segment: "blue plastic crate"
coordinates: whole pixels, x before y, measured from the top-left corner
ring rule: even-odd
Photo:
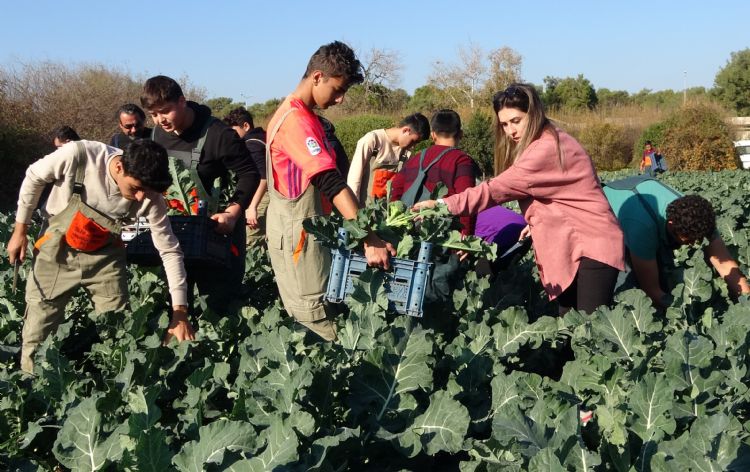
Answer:
[[[389,302],[389,309],[396,312],[416,317],[422,317],[423,313],[422,307],[427,285],[430,279],[433,264],[429,262],[432,251],[432,243],[422,242],[417,260],[391,258],[391,271],[386,272],[384,284]],[[332,250],[332,261],[325,300],[338,303],[343,301],[354,290],[353,279],[363,273],[368,267],[365,256],[341,247]],[[339,238],[344,246],[349,238],[346,230],[339,229]]]

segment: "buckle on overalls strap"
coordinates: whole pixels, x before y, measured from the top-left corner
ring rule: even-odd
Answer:
[[[83,183],[81,183],[75,182],[73,185],[73,193],[81,195],[79,194],[81,194],[84,187]]]

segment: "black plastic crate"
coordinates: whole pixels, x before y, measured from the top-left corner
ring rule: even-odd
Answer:
[[[230,267],[231,253],[231,240],[229,236],[215,232],[216,222],[205,216],[175,216],[169,216],[172,229],[179,242],[183,252],[186,266],[222,267],[226,268]],[[148,266],[161,265],[162,261],[153,244],[150,229],[137,230],[136,236],[127,243],[127,261],[134,264]]]

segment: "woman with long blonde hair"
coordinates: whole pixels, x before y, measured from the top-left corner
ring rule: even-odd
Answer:
[[[417,203],[413,209],[430,208],[443,203],[454,215],[473,215],[488,207],[508,201],[517,200],[530,230],[541,281],[550,298],[558,300],[561,314],[571,308],[592,312],[598,305],[610,305],[618,272],[624,268],[624,247],[623,236],[618,223],[603,193],[591,159],[575,139],[552,123],[545,114],[543,105],[535,88],[527,84],[513,84],[493,97],[495,132],[495,168],[497,176],[475,187],[450,197]]]

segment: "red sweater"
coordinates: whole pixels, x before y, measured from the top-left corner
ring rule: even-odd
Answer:
[[[453,149],[446,154],[428,171],[425,186],[431,193],[439,183],[443,183],[448,189],[447,196],[459,193],[475,185],[475,163],[465,152],[459,149]],[[396,176],[392,180],[391,201],[399,200],[416,179],[419,172],[420,152],[413,153]],[[449,147],[441,145],[433,145],[427,149],[424,161],[422,165],[426,167],[442,152]],[[467,215],[459,218],[463,227],[462,234],[467,235],[473,235],[476,215]]]

